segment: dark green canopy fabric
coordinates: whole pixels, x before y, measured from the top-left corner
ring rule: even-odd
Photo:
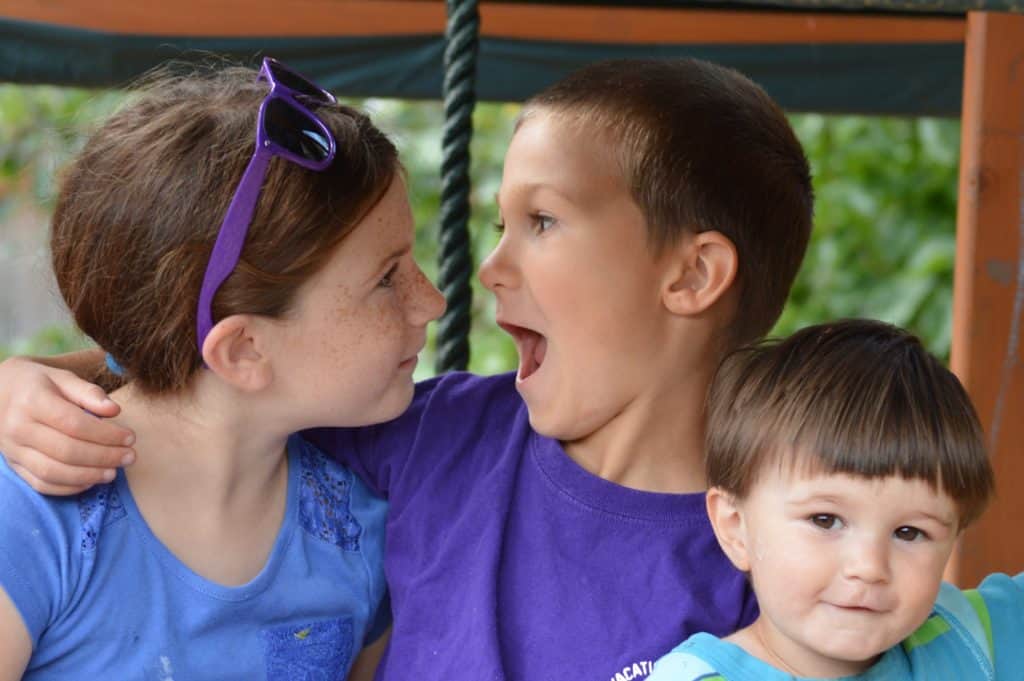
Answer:
[[[920,44],[750,45],[657,45],[570,43],[483,38],[480,43],[476,94],[483,100],[522,100],[581,64],[603,58],[651,56],[694,56],[733,66],[759,82],[788,110],[801,111],[959,116],[963,62],[963,46],[953,43]],[[342,95],[411,98],[437,98],[441,96],[443,36],[411,36],[314,38],[204,38],[173,36],[127,36],[0,18],[0,80],[23,83],[51,83],[92,87],[121,87],[144,71],[170,58],[200,60],[211,52],[251,63],[267,53],[284,60]]]

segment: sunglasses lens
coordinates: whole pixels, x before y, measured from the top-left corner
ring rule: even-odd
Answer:
[[[269,99],[264,112],[264,127],[267,138],[297,157],[320,163],[326,160],[330,154],[330,141],[316,122],[280,99]]]
[[[320,87],[301,76],[291,71],[279,63],[268,59],[266,63],[275,81],[290,89],[299,95],[320,103],[331,103],[332,99]]]

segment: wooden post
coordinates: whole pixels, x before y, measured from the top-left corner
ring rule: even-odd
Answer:
[[[1024,517],[1024,327],[1024,138],[1024,16],[985,12],[970,12],[967,21],[956,261],[954,286],[952,366],[971,394],[986,432],[990,455],[996,472],[997,498],[980,521],[966,532],[949,573],[957,583],[968,588],[992,571],[1015,573],[1024,570],[1024,541],[1019,530]]]

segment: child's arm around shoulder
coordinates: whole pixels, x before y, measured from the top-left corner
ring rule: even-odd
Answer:
[[[40,493],[62,495],[73,494],[105,480],[132,453],[127,445],[132,433],[100,417],[114,417],[120,410],[99,387],[80,378],[75,372],[88,373],[91,366],[93,375],[103,356],[100,351],[90,350],[43,360],[15,357],[0,363],[0,449],[14,470]]]
[[[412,402],[405,412],[392,421],[359,428],[320,428],[303,431],[300,436],[321,451],[349,467],[378,494],[390,498],[394,488],[423,468],[434,468],[441,463],[437,457],[462,453],[469,450],[461,443],[452,441],[459,438],[478,439],[495,431],[486,421],[507,419],[511,405],[520,403],[511,375],[482,377],[462,372],[453,372],[422,381],[416,385]]]

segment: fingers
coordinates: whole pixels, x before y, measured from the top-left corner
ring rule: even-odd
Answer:
[[[33,417],[24,419],[20,425],[22,429],[16,437],[21,444],[36,448],[69,464],[107,467],[121,465],[120,459],[106,458],[96,461],[88,461],[89,453],[98,450],[88,449],[79,455],[73,448],[53,452],[41,443],[34,442],[31,437],[40,433],[34,426],[43,425],[71,439],[101,446],[101,451],[108,450],[107,455],[113,458],[116,448],[123,458],[127,447],[134,442],[134,435],[131,431],[85,411],[76,404],[66,400],[63,394],[50,392],[34,396],[35,402],[24,409]]]
[[[128,447],[135,439],[130,431],[94,414],[113,417],[121,409],[109,399],[102,390],[66,371],[42,366],[31,361],[12,358],[1,364],[4,390],[0,390],[0,450],[16,472],[38,491],[51,494],[69,494],[113,478],[115,467],[132,463],[135,453]]]
[[[64,432],[41,423],[30,423],[20,429],[19,447],[29,452],[40,455],[50,462],[36,459],[26,460],[18,453],[7,453],[9,459],[13,459],[25,467],[31,468],[34,474],[48,483],[70,485],[81,484],[77,478],[66,479],[65,467],[71,468],[90,469],[95,473],[102,469],[112,469],[132,463],[134,459],[134,451],[129,447],[98,444]],[[86,414],[87,418],[96,419]]]
[[[99,417],[109,418],[117,415],[120,411],[120,407],[112,401],[103,389],[96,385],[82,379],[68,371],[59,370],[50,372],[50,379],[64,397],[71,402]]]
[[[10,463],[12,470],[29,484],[33,489],[42,494],[58,496],[66,496],[79,493],[87,489],[96,483],[92,482],[81,485],[69,485],[51,484],[43,481],[26,468],[14,463]],[[91,472],[95,472],[99,469],[85,469]]]

